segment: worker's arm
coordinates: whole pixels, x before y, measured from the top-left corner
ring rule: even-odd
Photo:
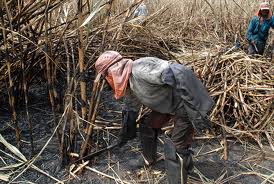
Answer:
[[[270,25],[273,30],[274,28],[274,16],[271,16],[270,21]]]
[[[257,40],[255,39],[256,35],[254,35],[256,27],[257,17],[254,16],[250,22],[248,27],[247,34],[247,40],[250,42]]]
[[[126,93],[123,99],[124,105],[122,112],[122,128],[120,132],[119,145],[121,147],[127,143],[127,141],[128,141],[136,137],[136,122],[139,110],[141,106],[141,104],[139,101],[129,88],[127,88]]]
[[[192,70],[182,65],[178,64],[171,64],[169,68],[163,71],[162,76],[162,81],[166,84],[174,88],[174,95],[178,100],[178,96],[183,103],[183,106],[178,106],[175,113],[176,115],[180,116],[185,113],[187,113],[187,115],[196,130],[200,132],[205,129],[212,129],[212,124],[207,118],[207,114],[210,110],[214,102],[209,95],[207,89],[202,83],[196,76]]]

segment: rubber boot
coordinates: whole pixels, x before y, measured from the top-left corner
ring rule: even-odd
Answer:
[[[158,129],[156,129],[149,127],[146,119],[144,120],[142,120],[139,127],[142,150],[145,162],[146,165],[150,165],[154,163],[155,163],[157,156],[157,139]]]
[[[189,174],[193,173],[194,167],[194,165],[192,155],[195,153],[192,150],[186,149],[182,151],[180,151],[178,153],[179,155],[183,160],[184,169],[186,170],[187,174]]]
[[[187,181],[188,175],[193,169],[193,161],[191,155],[192,151],[191,151],[187,149],[177,154],[176,149],[171,139],[167,137],[166,136],[164,145],[165,161],[165,166],[167,175],[168,183],[171,184],[187,184]]]

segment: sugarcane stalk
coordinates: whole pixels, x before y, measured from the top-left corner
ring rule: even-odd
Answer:
[[[55,111],[60,111],[60,108],[61,106],[58,100],[58,94],[56,88],[56,82],[57,68],[55,63],[54,62],[50,62],[51,81],[53,94],[54,103],[55,107]],[[46,43],[48,43],[48,50],[51,57],[52,55],[52,41],[50,40],[54,40],[52,38],[52,28],[51,30],[52,25],[52,21],[48,21],[48,25],[49,27],[47,28],[48,36],[48,41],[50,41]],[[52,20],[52,12],[48,13],[49,17],[48,20]],[[56,62],[58,62],[59,55],[57,55],[57,60]],[[56,57],[54,57],[54,61],[56,58]],[[50,6],[50,4],[47,5]]]
[[[75,150],[77,145],[76,144],[76,132],[77,122],[72,120],[70,122],[70,134],[69,132],[70,138],[70,147],[73,152]],[[77,85],[77,81],[75,80],[75,76],[77,72],[76,71],[76,67],[75,63],[76,63],[75,59],[73,45],[71,41],[70,43],[71,49],[72,65],[72,66],[74,77],[72,78],[70,86],[74,86],[74,93],[72,94],[75,94],[75,92]],[[71,101],[71,108],[73,108],[73,103],[74,105],[75,111],[78,111],[77,106],[77,100],[75,97],[75,103],[72,98]]]
[[[71,111],[68,110],[66,113],[65,117],[64,118],[64,123],[63,123],[61,128],[60,145],[60,154],[62,165],[67,165],[68,160],[68,156],[66,155],[68,155],[67,148],[68,145],[66,144],[67,142],[65,137],[66,135],[66,126],[69,118],[67,117],[70,116]]]
[[[52,83],[51,72],[50,57],[49,59],[50,52],[49,48],[50,42],[49,44],[48,25],[48,6],[46,7],[45,16],[45,22],[44,26],[45,28],[45,41],[46,63],[46,73],[48,86],[50,102],[52,107],[54,108],[55,107],[54,100],[54,95]],[[46,3],[48,3],[48,0],[45,0]]]
[[[80,27],[83,21],[83,11],[82,13],[83,4],[82,0],[79,0],[78,3],[78,21],[79,29],[78,33],[79,35],[79,39],[78,44],[79,44],[78,48],[79,58],[80,76],[80,82],[81,100],[81,104],[82,118],[85,119],[86,119],[87,110],[86,103],[87,99],[86,94],[86,83],[84,77],[85,72],[84,69],[85,68],[84,57],[83,39],[83,27]]]
[[[75,121],[72,120],[73,110],[73,97],[72,99],[73,93],[73,85],[74,87],[73,76],[71,79],[70,74],[70,58],[66,38],[63,38],[66,53],[66,57],[67,61],[66,60],[67,74],[67,88],[65,98],[65,109],[67,109],[66,114],[64,117],[64,123],[62,128],[61,137],[61,156],[62,164],[65,165],[68,163],[69,159],[68,155],[70,155],[70,153],[74,153],[75,141],[75,131],[76,127],[75,125]],[[69,130],[65,130],[68,126]],[[72,56],[73,54],[73,49],[72,51]],[[69,150],[67,149],[69,146]]]
[[[70,96],[65,96],[65,108],[63,109],[67,109],[66,114],[64,116],[64,122],[61,126],[61,131],[60,150],[60,154],[62,165],[66,165],[68,160],[67,154],[68,155],[67,149],[68,145],[65,143],[67,143],[66,139],[67,140],[65,136],[66,136],[66,127],[70,120],[71,112],[72,114],[70,102],[71,98]],[[68,88],[67,94],[68,93],[70,92]],[[68,87],[69,89],[69,86]]]
[[[56,84],[57,68],[56,66],[53,62],[51,67],[52,69],[51,82],[52,80],[53,92],[55,105],[55,109],[58,113],[61,109],[61,106],[60,101],[61,101],[60,97],[61,99],[60,93],[59,95],[56,88]],[[59,56],[57,59],[57,63],[59,58]]]
[[[20,141],[21,137],[20,130],[18,125],[16,112],[15,109],[15,102],[14,91],[13,80],[11,74],[11,63],[8,49],[8,45],[7,34],[5,30],[6,29],[2,29],[4,45],[4,48],[6,52],[6,63],[8,72],[9,86],[8,88],[9,104],[11,114],[11,118],[12,122],[15,126],[16,139],[17,147],[20,148]],[[3,0],[1,4],[0,5],[1,5],[0,10],[1,8],[1,12],[3,12],[2,7],[5,7],[9,21],[10,25],[10,29],[13,30],[13,27],[11,22],[12,18],[6,1],[7,0]],[[4,26],[4,18],[2,13],[1,17],[1,21],[3,26]],[[12,37],[13,40],[13,33],[11,33]],[[14,49],[13,45],[12,48],[13,49]]]
[[[227,93],[226,91],[227,87],[227,71],[226,69],[224,76],[223,75],[225,83],[224,86],[224,90],[223,99],[221,103],[222,105],[221,107],[222,117],[221,121],[224,126],[225,126],[225,121],[224,110],[224,106]],[[222,127],[223,140],[224,148],[224,160],[228,160],[228,149],[226,135],[225,129],[226,128]]]
[[[65,37],[63,40],[64,41],[64,45],[66,54],[66,57],[67,61],[66,59],[67,74],[67,86],[71,85],[70,84],[70,58],[69,54],[68,45]]]
[[[28,121],[29,133],[30,136],[29,136],[31,147],[31,152],[32,156],[34,155],[34,151],[33,136],[33,126],[31,118],[29,113],[28,100],[28,94],[26,78],[25,66],[24,59],[25,59],[23,53],[23,46],[22,39],[19,35],[19,44],[21,49],[20,50],[21,59],[22,77],[23,87],[24,95],[25,105],[27,121]],[[22,5],[22,1],[18,1],[18,7],[20,13],[21,11]],[[20,28],[18,25],[18,30],[20,30]],[[20,34],[20,31],[19,32]]]
[[[108,3],[107,13],[105,23],[104,31],[102,40],[101,45],[101,52],[103,52],[105,48],[105,42],[108,28],[110,19],[111,11],[113,3],[114,0],[110,0]]]
[[[48,88],[49,97],[52,110],[54,121],[54,125],[56,128],[57,124],[57,123],[55,111],[54,92],[53,88],[52,79],[51,74],[52,76],[50,61],[50,57],[49,59],[50,54],[50,50],[49,46],[50,46],[49,42],[48,27],[48,8],[50,1],[51,0],[45,0],[46,4],[47,4],[45,12],[45,25],[44,23],[45,31],[45,41],[46,65],[46,73]],[[60,144],[60,134],[58,130],[57,133],[57,137]]]
[[[25,71],[25,65],[23,60],[22,62],[22,73],[23,73],[22,75],[24,95],[25,102],[26,114],[28,123],[29,131],[30,136],[28,137],[30,138],[31,150],[32,155],[34,155],[34,151],[33,136],[33,126],[31,118],[29,113],[28,102],[28,92],[27,88],[26,75],[24,71]]]
[[[98,98],[98,93],[100,85],[100,81],[94,81],[93,84],[92,97],[91,95],[90,104],[88,116],[88,122],[90,122],[93,114],[94,112],[96,101],[96,95]],[[84,156],[85,156],[85,152],[87,152],[87,146],[86,142],[82,142],[81,147],[80,154],[80,158]],[[89,126],[85,128],[84,131],[86,134],[87,136],[91,126]],[[87,137],[89,137],[88,135]]]
[[[81,159],[84,155],[85,156],[88,144],[93,131],[96,117],[97,113],[100,100],[101,96],[101,93],[104,87],[105,81],[104,79],[102,83],[102,84],[98,93],[98,94],[94,108],[91,118],[91,124],[89,124],[86,137],[85,141],[83,142],[81,148],[80,153],[80,157]],[[96,89],[96,84],[94,84],[94,89]]]

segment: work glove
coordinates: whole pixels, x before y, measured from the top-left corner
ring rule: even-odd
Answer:
[[[199,133],[201,133],[206,130],[210,130],[208,131],[212,130],[213,126],[212,128],[213,123],[206,117],[200,117],[192,121],[194,123],[192,123],[195,130]]]
[[[236,49],[240,49],[241,45],[242,44],[238,41],[235,42],[235,47]]]
[[[135,138],[136,136],[136,131],[137,127],[136,126],[137,112],[131,111],[122,111],[122,128],[119,137],[119,147],[121,147],[127,143],[127,141],[128,141]]]
[[[251,43],[254,45],[258,44],[257,43],[257,41],[255,40],[251,40]]]

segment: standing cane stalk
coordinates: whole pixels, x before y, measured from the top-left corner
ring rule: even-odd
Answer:
[[[82,144],[80,152],[80,157],[81,159],[84,155],[85,156],[87,148],[90,138],[92,135],[94,127],[96,117],[99,104],[101,96],[101,93],[103,89],[105,84],[105,80],[103,80],[102,84],[98,93],[95,105],[93,109],[92,108],[93,112],[91,112],[91,109],[89,113],[90,115],[92,114],[89,126],[88,126],[86,138],[84,142]],[[98,83],[97,85],[95,81],[94,84],[93,93],[95,94],[99,87]],[[95,97],[92,97],[91,101],[95,101]]]
[[[29,131],[29,135],[31,147],[31,154],[34,155],[34,151],[33,136],[33,126],[31,118],[29,113],[28,100],[28,96],[27,83],[26,78],[25,65],[24,61],[25,61],[23,50],[23,45],[21,36],[18,37],[20,48],[21,63],[22,75],[23,88],[24,94],[25,105],[26,111],[26,115],[28,123]],[[22,0],[18,1],[18,8],[19,12],[21,12],[22,6]],[[18,25],[19,35],[20,33],[20,25]]]
[[[45,17],[45,21],[44,25],[45,29],[45,43],[46,61],[46,74],[48,86],[48,89],[50,101],[51,104],[54,121],[54,125],[55,127],[57,126],[57,122],[56,118],[55,109],[54,94],[52,80],[51,74],[52,74],[51,70],[50,59],[49,57],[50,53],[49,45],[48,24],[48,9],[50,1],[51,0],[45,0],[46,4]],[[60,135],[58,130],[57,133],[57,137],[60,144]]]
[[[87,98],[86,95],[86,83],[84,79],[84,71],[85,65],[84,60],[83,35],[83,27],[81,27],[81,25],[83,21],[82,7],[83,5],[82,0],[79,0],[78,3],[78,16],[79,32],[78,30],[79,36],[79,46],[78,50],[79,54],[79,58],[80,76],[80,81],[81,99],[82,108],[81,106],[82,116],[83,117],[81,118],[86,119],[87,110],[86,103]]]
[[[6,52],[7,68],[8,72],[8,76],[9,82],[8,89],[9,103],[11,115],[12,123],[15,125],[16,141],[18,148],[20,148],[20,138],[21,140],[20,130],[18,125],[16,112],[15,109],[15,102],[14,91],[13,80],[11,74],[11,60],[9,54],[8,47],[7,34],[4,28],[3,30],[3,34],[4,48]],[[1,7],[5,7],[9,21],[10,25],[10,29],[13,30],[13,27],[11,22],[12,18],[9,10],[8,7],[6,0],[5,0],[0,4],[1,12],[3,11]],[[2,25],[4,26],[4,20],[3,13],[1,17],[2,21]],[[13,35],[12,35],[12,39],[13,39]],[[13,48],[14,50],[14,47]]]

